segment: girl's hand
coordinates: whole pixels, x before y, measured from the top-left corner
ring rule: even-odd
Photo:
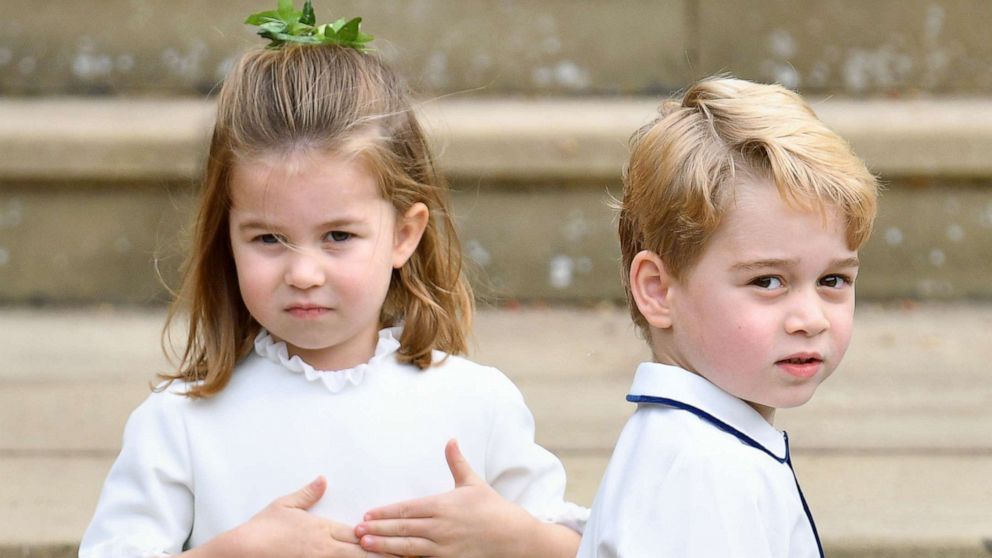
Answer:
[[[406,556],[450,557],[471,558],[490,556],[536,556],[532,542],[543,525],[524,509],[507,501],[476,474],[461,453],[455,440],[450,440],[445,449],[445,456],[456,486],[451,492],[390,505],[372,510],[365,515],[365,521],[356,526],[355,531],[363,548],[370,551]]]
[[[207,555],[214,556],[228,555],[249,558],[253,557],[334,558],[367,558],[380,555],[370,553],[360,547],[352,527],[317,517],[307,512],[323,495],[326,489],[326,480],[321,476],[304,488],[275,500],[247,522],[209,542],[203,547],[213,547]]]

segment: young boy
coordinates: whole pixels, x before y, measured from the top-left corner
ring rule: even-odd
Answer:
[[[870,234],[876,208],[876,180],[846,142],[825,127],[799,96],[781,87],[730,79],[709,79],[692,86],[680,101],[663,104],[656,119],[633,135],[619,224],[626,288],[632,316],[651,346],[654,361],[638,366],[628,400],[639,405],[622,432],[600,488],[580,548],[579,557],[803,557],[823,555],[815,525],[792,469],[787,437],[772,426],[776,408],[803,405],[840,362],[851,336],[859,249]]]

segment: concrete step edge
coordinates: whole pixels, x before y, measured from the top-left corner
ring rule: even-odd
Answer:
[[[0,98],[0,153],[0,180],[73,181],[188,180],[198,175],[213,116],[212,99],[56,98],[31,99]],[[424,101],[417,106],[437,147],[441,167],[452,179],[533,180],[617,180],[627,152],[627,138],[637,127],[651,119],[659,98],[539,99],[444,99]],[[811,100],[811,104],[829,126],[848,139],[874,171],[886,176],[992,177],[992,98],[957,98],[900,100],[861,100],[830,98]]]

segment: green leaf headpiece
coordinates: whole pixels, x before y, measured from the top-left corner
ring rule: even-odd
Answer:
[[[267,47],[272,49],[281,47],[288,43],[311,45],[335,44],[353,48],[361,52],[370,51],[368,44],[374,37],[359,30],[361,18],[357,17],[350,20],[340,19],[332,23],[317,25],[311,0],[305,0],[302,11],[295,11],[292,0],[278,0],[278,6],[276,10],[256,13],[249,16],[244,23],[260,27],[257,34],[271,41]]]

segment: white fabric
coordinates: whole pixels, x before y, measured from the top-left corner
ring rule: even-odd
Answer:
[[[737,436],[688,411],[662,404],[641,404],[624,427],[600,487],[578,552],[578,558],[642,558],[683,557],[799,558],[819,556],[819,550],[789,465],[778,460],[786,459],[787,448],[783,434],[772,427],[753,408],[695,374],[676,367],[653,363],[642,363],[637,370],[630,395],[666,398],[701,410],[755,440],[779,459],[742,442]]]
[[[195,400],[180,395],[186,387],[175,383],[168,391],[153,394],[133,412],[126,425],[121,453],[108,475],[93,519],[80,546],[80,558],[168,556],[202,543],[242,523],[279,496],[298,490],[322,473],[328,480],[328,489],[311,513],[351,525],[361,521],[364,513],[377,506],[448,491],[454,486],[442,452],[448,439],[456,437],[470,465],[504,497],[523,506],[540,519],[560,523],[581,532],[589,510],[564,501],[565,477],[560,460],[534,442],[534,421],[517,388],[500,372],[451,355],[442,365],[423,370],[396,362],[398,329],[382,330],[374,358],[350,371],[322,372],[286,355],[285,346],[263,333],[257,338],[256,351],[239,364],[228,386],[215,398]]]

